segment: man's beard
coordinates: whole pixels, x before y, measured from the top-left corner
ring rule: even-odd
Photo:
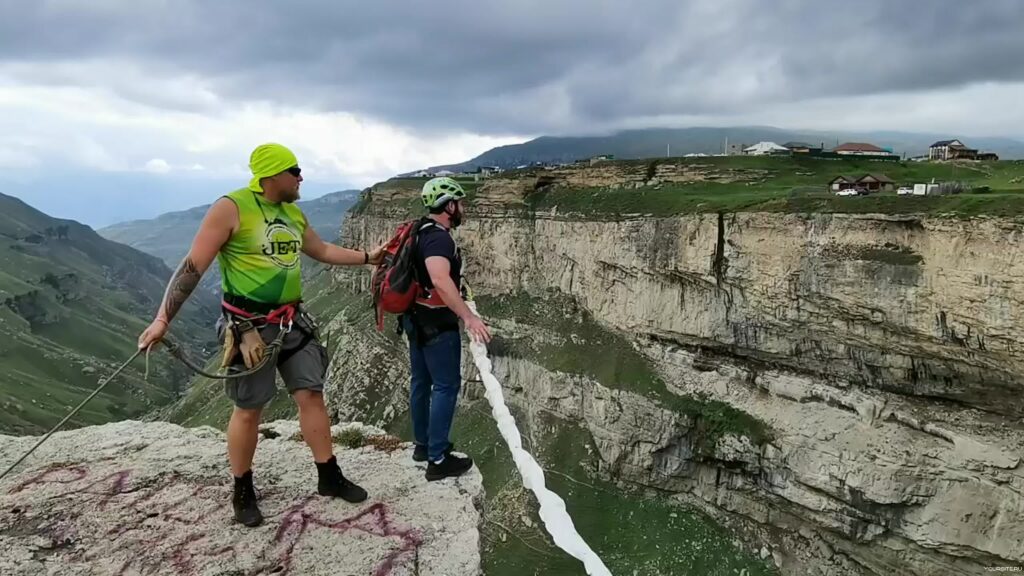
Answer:
[[[457,207],[449,214],[451,228],[457,228],[462,222],[463,216],[461,208]]]

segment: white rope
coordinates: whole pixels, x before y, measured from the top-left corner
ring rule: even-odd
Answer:
[[[522,448],[521,437],[513,417],[505,404],[500,384],[492,373],[492,364],[487,355],[486,346],[471,340],[470,349],[486,390],[485,394],[492,408],[492,414],[509,448],[522,478],[524,487],[534,492],[540,504],[539,514],[547,530],[557,546],[583,563],[588,576],[612,576],[602,561],[577,532],[562,500],[558,495],[546,488],[542,469],[531,455]],[[477,314],[475,302],[467,301],[468,307]]]

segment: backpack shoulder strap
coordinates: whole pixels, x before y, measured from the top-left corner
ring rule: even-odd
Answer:
[[[416,230],[419,232],[430,227],[437,226],[437,223],[432,219],[424,217],[417,222],[417,226]]]

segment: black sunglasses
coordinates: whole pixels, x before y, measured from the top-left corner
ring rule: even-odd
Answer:
[[[295,177],[299,177],[301,173],[301,169],[297,166],[294,166],[287,169],[286,171]]]

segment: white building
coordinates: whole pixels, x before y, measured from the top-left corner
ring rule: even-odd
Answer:
[[[744,149],[744,154],[749,155],[761,155],[784,154],[789,154],[789,150],[777,143],[763,141]]]

